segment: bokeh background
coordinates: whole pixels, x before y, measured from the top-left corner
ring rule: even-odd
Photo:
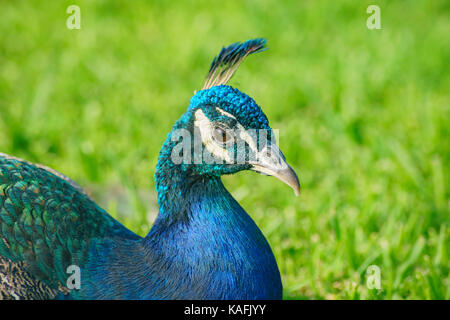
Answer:
[[[253,97],[266,113],[273,128],[279,128],[281,148],[301,179],[303,194],[296,199],[291,190],[276,179],[245,172],[223,178],[227,187],[260,227],[273,248],[283,278],[285,299],[450,299],[449,261],[450,53],[450,2],[445,0],[383,1],[175,1],[16,1],[0,1],[0,151],[53,167],[71,177],[91,192],[96,200],[114,216],[140,235],[147,233],[157,213],[153,177],[159,149],[172,125],[186,109],[194,90],[200,89],[210,63],[222,46],[256,37],[267,37],[269,50],[248,58],[230,83]],[[81,30],[66,29],[67,8],[71,3],[81,7]],[[381,7],[381,30],[368,30],[366,9],[371,3]],[[368,289],[366,269],[371,265],[379,266],[381,271],[381,290]]]

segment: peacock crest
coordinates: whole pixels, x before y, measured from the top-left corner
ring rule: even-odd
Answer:
[[[262,38],[258,38],[256,39],[252,39],[242,43],[238,42],[232,44],[226,47],[222,48],[218,56],[213,59],[208,73],[203,86],[202,90],[208,89],[212,87],[227,84],[236,71],[239,66],[248,55],[266,50],[266,40]]]

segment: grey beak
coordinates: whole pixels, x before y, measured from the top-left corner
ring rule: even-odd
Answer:
[[[272,145],[265,148],[260,152],[256,155],[256,161],[249,161],[252,166],[251,170],[264,174],[268,175],[273,176],[290,186],[293,189],[296,196],[300,195],[300,184],[297,175],[290,165],[286,161],[284,156],[276,145]]]

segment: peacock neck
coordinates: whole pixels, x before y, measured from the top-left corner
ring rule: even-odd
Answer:
[[[231,197],[221,183],[220,177],[214,176],[204,176],[194,173],[190,167],[183,164],[175,164],[172,160],[172,151],[175,145],[171,138],[170,133],[160,152],[155,174],[156,186],[158,197],[159,213],[155,225],[161,225],[165,226],[180,222],[185,222],[192,217],[191,206],[203,197],[209,197],[211,193],[218,188],[222,190],[223,195]]]
[[[164,270],[164,283],[160,287],[148,286],[153,288],[150,292],[146,292],[146,297],[165,297],[191,299],[276,299],[281,298],[281,280],[274,256],[264,236],[250,217],[225,188],[220,178],[215,176],[200,176],[173,164],[168,160],[169,152],[162,151],[157,165],[156,180],[160,210],[157,219],[144,241],[145,260],[150,262],[150,270]],[[179,290],[175,292],[165,284],[176,284]],[[152,281],[161,281],[156,274],[151,274]]]
[[[195,176],[187,170],[171,165],[167,158],[169,153],[161,152],[157,168],[156,177],[160,212],[152,228],[144,239],[113,238],[101,240],[97,245],[93,245],[90,262],[85,266],[90,271],[89,276],[78,295],[85,298],[125,299],[280,299],[282,292],[281,279],[274,256],[264,236],[250,217],[225,188],[219,177],[209,176]]]

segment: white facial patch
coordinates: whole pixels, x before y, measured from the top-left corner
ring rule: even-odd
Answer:
[[[204,113],[200,108],[194,114],[195,117],[194,124],[198,129],[200,133],[202,142],[205,147],[211,154],[217,158],[222,159],[225,163],[232,164],[236,162],[231,158],[229,153],[226,148],[219,144],[214,140],[213,135],[214,125]],[[257,154],[257,144],[254,139],[238,121],[236,124],[236,128],[239,134],[239,138],[246,142],[254,153]],[[216,107],[216,109],[219,113],[235,120],[237,119],[231,114],[221,109]]]
[[[200,108],[195,113],[195,119],[194,124],[199,130],[201,137],[202,142],[205,147],[211,154],[229,164],[233,163],[227,150],[218,145],[213,139],[213,134],[214,126],[208,118]]]

